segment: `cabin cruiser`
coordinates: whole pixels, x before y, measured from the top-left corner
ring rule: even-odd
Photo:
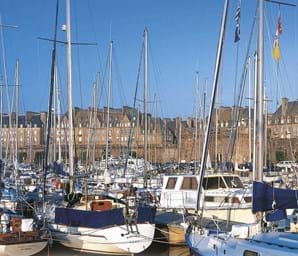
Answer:
[[[201,199],[199,203],[201,209],[203,209],[203,216],[212,218],[215,216],[222,220],[227,220],[235,222],[245,223],[254,222],[254,215],[251,213],[252,191],[250,187],[246,188],[242,183],[239,176],[227,173],[227,174],[218,173],[218,174],[205,175],[203,181],[203,190]],[[197,205],[197,199],[199,179],[199,175],[172,175],[163,177],[163,185],[160,197],[160,208],[165,209],[187,210],[190,213],[196,209]]]

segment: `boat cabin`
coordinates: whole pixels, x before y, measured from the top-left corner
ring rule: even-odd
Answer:
[[[216,206],[230,203],[251,202],[251,195],[247,195],[247,191],[242,183],[239,176],[231,174],[215,174],[211,175],[206,175],[203,180],[203,188],[202,190],[204,202],[210,205]],[[162,187],[160,204],[162,208],[188,208],[195,209],[197,204],[197,195],[199,180],[199,175],[172,175],[170,176],[164,176],[163,181],[163,187]]]

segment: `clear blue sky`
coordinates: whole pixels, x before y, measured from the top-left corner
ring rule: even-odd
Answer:
[[[192,116],[194,107],[194,90],[195,70],[199,71],[201,94],[204,80],[213,76],[216,49],[224,0],[76,0],[72,0],[72,40],[82,42],[97,42],[99,47],[87,46],[73,47],[73,84],[74,106],[81,106],[79,79],[79,66],[84,107],[90,106],[93,82],[98,71],[104,76],[110,37],[114,42],[113,91],[113,106],[118,107],[125,104],[132,105],[143,35],[145,25],[149,30],[149,92],[151,101],[156,92],[158,99],[158,114],[163,117]],[[19,25],[17,29],[4,29],[7,69],[9,84],[14,82],[15,59],[20,58],[21,78],[21,111],[38,111],[47,109],[48,95],[50,80],[51,43],[37,40],[37,36],[52,38],[54,22],[55,0],[0,0],[0,10],[3,23]],[[281,7],[283,30],[280,40],[282,59],[280,63],[280,88],[279,96],[287,96],[292,100],[298,98],[298,53],[297,30],[298,21],[297,8]],[[225,43],[223,66],[221,76],[220,104],[232,105],[233,101],[237,46],[234,42],[235,23],[234,18],[238,0],[231,0],[230,4],[227,35]],[[276,68],[271,54],[278,13],[278,6],[266,3],[265,45],[266,69],[266,81],[268,97],[275,101],[276,97]],[[237,74],[239,79],[257,0],[242,0],[241,13],[241,38],[239,48],[239,69]],[[64,111],[67,103],[66,95],[65,46],[58,46],[59,79],[63,97]],[[60,30],[65,21],[65,0],[60,0],[58,40],[65,40],[66,34]],[[142,99],[142,88],[143,84],[141,75],[140,88],[138,99]],[[256,41],[255,35],[251,52],[255,51]],[[100,100],[100,106],[105,105],[105,95]],[[1,56],[1,74],[3,74],[3,65]],[[153,104],[148,107],[153,113]],[[210,87],[207,95],[210,97]],[[296,0],[288,1],[296,3]]]

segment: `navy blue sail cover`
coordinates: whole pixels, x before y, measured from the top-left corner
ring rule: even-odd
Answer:
[[[266,221],[271,221],[269,222],[278,221],[283,219],[287,219],[287,217],[286,210],[284,209],[277,209],[273,211],[266,214]]]
[[[68,208],[55,208],[55,224],[61,224],[69,226],[95,228],[99,228],[116,225],[123,225],[125,222],[123,214],[123,208],[119,208],[106,211],[92,211],[80,210]]]
[[[119,208],[103,211],[92,211],[80,210],[68,208],[55,208],[55,223],[70,226],[78,227],[99,228],[118,225],[125,225],[125,218],[123,214],[123,208]],[[156,208],[154,207],[144,206],[138,208],[138,213],[137,222],[140,223],[146,223],[144,222],[154,223]]]
[[[297,201],[298,191],[296,190],[288,189],[284,189],[274,188],[268,184],[261,182],[254,181],[253,184],[253,209],[252,209],[254,213],[262,211],[266,211],[275,210],[272,208],[273,200],[276,202],[275,209],[294,209],[298,207]]]
[[[140,223],[146,223],[144,222],[154,223],[155,219],[156,209],[156,207],[146,206],[141,206],[143,207],[138,207],[138,213],[137,222]]]

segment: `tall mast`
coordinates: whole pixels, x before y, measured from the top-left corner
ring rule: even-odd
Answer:
[[[58,130],[58,160],[60,161],[62,160],[61,151],[61,115],[60,100],[59,87],[58,82],[58,78],[57,65],[55,65],[55,77],[56,93],[57,101],[56,99],[57,109],[57,118],[58,126],[57,124]]]
[[[93,146],[92,163],[96,162],[95,161],[95,157],[96,145],[96,129],[98,128],[97,125],[97,110],[98,92],[99,84],[100,80],[99,73],[97,73],[96,78],[94,92],[94,108],[93,125]]]
[[[32,161],[32,123],[30,120],[29,127],[29,133],[28,131],[29,137],[29,162],[31,165]]]
[[[226,23],[228,11],[229,0],[225,0],[224,7],[223,15],[222,15],[220,35],[217,48],[216,60],[213,81],[213,87],[210,107],[209,109],[208,122],[206,128],[204,141],[204,145],[202,154],[200,170],[200,176],[198,189],[197,202],[196,210],[200,210],[200,201],[203,182],[204,175],[205,173],[209,142],[211,129],[211,124],[213,116],[216,97],[219,77],[221,60],[222,56],[226,27]]]
[[[19,113],[18,108],[19,90],[19,61],[17,58],[16,65],[16,69],[15,86],[15,99],[16,97],[15,104],[16,115],[15,126],[15,155],[14,160],[17,164],[18,160],[18,117]]]
[[[73,148],[74,144],[73,127],[73,114],[72,93],[72,66],[71,45],[71,29],[70,8],[70,0],[66,0],[66,21],[67,43],[67,73],[68,95],[68,105],[69,137],[68,136],[69,144],[69,165],[70,187],[70,193],[74,192],[73,191],[73,184],[74,162],[74,155]]]
[[[218,115],[218,106],[217,108],[216,104],[218,104],[218,102],[215,102],[215,136],[214,154],[215,160],[214,158],[215,162],[215,170],[218,170],[218,118],[219,120]],[[216,99],[218,99],[218,90],[217,92]]]
[[[198,146],[198,111],[198,103],[199,85],[199,81],[198,70],[196,73],[195,94],[195,133],[194,150],[194,172],[196,175],[197,171],[197,164]]]
[[[264,80],[263,76],[264,68],[264,48],[263,50],[264,37],[263,33],[264,27],[264,0],[259,0],[259,8],[258,23],[259,27],[258,32],[258,36],[257,53],[258,51],[257,60],[257,87],[256,94],[257,92],[256,99],[256,116],[257,120],[256,125],[256,130],[257,134],[256,139],[256,168],[254,172],[254,180],[262,181],[263,177],[264,142],[264,123],[263,102],[264,98],[263,94],[263,84]]]
[[[255,173],[254,175],[256,168],[257,164],[256,163],[256,152],[257,148],[256,141],[256,127],[257,119],[256,110],[257,102],[256,98],[257,92],[257,60],[258,56],[257,52],[255,52],[254,57],[254,123],[253,128],[254,126],[253,133],[253,180],[255,180]]]
[[[105,156],[105,170],[107,173],[108,169],[108,160],[109,142],[109,135],[110,117],[110,104],[112,80],[112,64],[113,46],[113,41],[110,41],[109,50],[109,71],[108,86],[107,111],[106,135],[106,139]]]
[[[251,59],[249,55],[247,62],[248,76],[248,106],[249,110],[248,117],[248,127],[249,151],[248,162],[251,162],[251,143]]]
[[[56,121],[57,103],[57,86],[56,81],[57,83],[56,74],[56,70],[54,72],[54,86],[53,91],[54,89],[53,106],[53,133],[52,137],[53,151],[53,159],[51,160],[55,161],[57,160],[56,157],[56,140],[57,136]],[[56,69],[56,68],[56,64],[54,68]]]
[[[144,35],[144,186],[147,187],[147,171],[148,173],[147,166],[147,160],[148,154],[147,150],[148,144],[148,128],[147,109],[147,100],[148,80],[148,31],[146,27],[145,26]]]
[[[3,138],[4,140],[3,135],[3,92],[2,87],[1,85],[0,87],[0,159],[4,158],[3,157]],[[1,84],[2,86],[2,78],[1,80]]]
[[[154,158],[154,162],[157,163],[157,98],[155,93],[154,98],[154,105],[155,103],[154,112],[155,112],[154,115],[155,116],[154,123],[154,129],[155,133],[154,134],[155,139]]]
[[[179,170],[180,170],[181,154],[181,146],[182,138],[181,140],[182,136],[182,119],[183,118],[179,117],[179,136],[178,136],[179,138],[178,143],[179,141],[178,148],[178,162]]]

